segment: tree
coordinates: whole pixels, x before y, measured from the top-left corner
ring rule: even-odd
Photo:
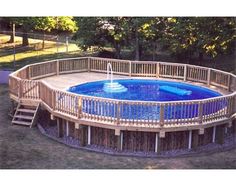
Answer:
[[[128,35],[127,34],[128,23],[126,18],[122,17],[112,17],[108,18],[105,18],[103,21],[103,28],[105,31],[105,37],[108,43],[109,43],[114,47],[115,51],[115,57],[119,59],[121,56],[121,50],[124,45],[125,45],[127,38]]]
[[[57,30],[62,32],[66,32],[73,33],[77,30],[77,26],[76,23],[71,16],[64,16],[52,17],[48,16],[50,17],[17,17],[5,18],[5,20],[9,22],[9,24],[15,23],[13,24],[15,24],[21,28],[23,32],[23,38],[22,45],[26,47],[29,43],[28,38],[28,32],[38,30],[43,32],[43,36],[46,32],[50,32],[53,30]],[[44,49],[45,38],[44,36],[43,38],[43,47]],[[14,39],[12,35],[10,42],[14,41]]]
[[[14,43],[15,41],[15,18],[13,17],[3,17],[5,18],[0,18],[1,20],[0,19],[1,23],[3,23],[5,25],[9,26],[11,29],[12,30],[10,34],[10,38],[8,42],[9,43]]]
[[[38,18],[32,17],[18,17],[20,18],[16,18],[16,24],[21,25],[21,26],[23,33],[22,45],[24,46],[28,46],[29,44],[28,36],[28,32],[33,30],[35,27],[37,21],[35,20]]]
[[[152,53],[152,59],[154,60],[156,56],[156,51],[158,43],[161,43],[162,38],[164,35],[166,27],[166,19],[168,18],[162,17],[146,17],[142,18],[138,17],[140,18],[132,18],[130,28],[132,28],[131,33],[131,39],[130,43],[132,43],[132,39],[135,47],[135,59],[138,60],[142,57],[144,53]],[[132,32],[134,33],[136,34],[132,34]]]
[[[79,29],[73,38],[78,41],[78,45],[85,50],[93,46],[97,46],[101,48],[107,45],[112,46],[115,50],[115,57],[120,59],[121,49],[125,46],[127,46],[135,49],[136,53],[136,60],[138,60],[140,56],[140,50],[144,36],[142,33],[142,27],[145,22],[151,18],[142,18],[120,17],[101,17],[97,18],[91,17],[85,18],[76,18],[78,23]],[[130,47],[134,45],[136,47]]]
[[[152,52],[153,59],[155,59],[155,52],[158,44],[177,58],[189,60],[197,55],[200,61],[205,56],[207,55],[213,58],[221,54],[228,53],[234,49],[235,33],[235,18],[214,17],[174,17],[170,18],[164,17],[86,17],[81,18],[75,18],[79,25],[79,29],[76,33],[74,38],[78,41],[79,46],[86,50],[88,47],[97,46],[100,48],[106,46],[112,46],[115,50],[117,58],[120,58],[121,49],[126,46],[134,51],[134,57],[137,61],[143,56],[144,52],[147,53]]]
[[[196,54],[198,54],[199,60],[202,60],[204,55],[207,55],[213,58],[220,54],[230,52],[232,48],[232,45],[236,38],[235,31],[235,18],[213,17],[180,17],[176,18],[169,18],[167,26],[166,33],[163,39],[167,45],[170,52],[176,56],[183,59],[183,58],[188,60]]]
[[[34,29],[37,30],[39,30],[43,31],[43,40],[42,47],[44,50],[45,42],[45,32],[50,32],[53,28],[54,30],[56,26],[56,22],[55,18],[51,17],[38,17],[34,19],[35,23]]]
[[[73,17],[71,16],[57,16],[59,17],[54,17],[54,19],[56,22],[56,29],[59,31],[67,32],[71,33],[75,33],[78,29],[77,24]]]
[[[77,41],[78,45],[79,46],[84,50],[86,50],[92,47],[92,46],[96,46],[99,48],[104,47],[106,43],[105,33],[103,28],[104,22],[103,24],[103,19],[100,17],[78,17],[74,19],[77,21],[78,31],[74,34],[73,39]]]

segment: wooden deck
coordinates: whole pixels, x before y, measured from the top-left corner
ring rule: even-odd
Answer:
[[[73,134],[75,138],[79,137],[82,145],[99,144],[102,138],[106,139],[103,145],[107,146],[109,141],[110,145],[117,143],[116,148],[122,150],[124,147],[129,149],[130,140],[140,145],[145,144],[147,151],[151,149],[157,153],[163,147],[176,142],[180,139],[185,140],[169,148],[173,149],[180,146],[190,149],[198,143],[202,144],[202,136],[208,140],[207,143],[215,142],[217,140],[221,140],[225,130],[233,127],[236,116],[236,75],[215,69],[185,64],[179,64],[166,62],[134,61],[88,57],[75,58],[55,60],[29,65],[13,73],[9,76],[10,98],[23,105],[23,109],[27,109],[27,105],[33,106],[40,105],[41,111],[45,111],[48,115],[47,119],[52,120],[56,120],[58,133],[58,137],[63,137],[63,130],[67,136],[71,130],[76,131]],[[214,90],[220,92],[223,96],[199,100],[173,101],[160,102],[146,101],[117,100],[99,97],[74,94],[66,91],[69,87],[93,81],[107,80],[107,65],[112,65],[114,75],[113,79],[150,79],[182,82],[213,89]],[[147,112],[151,112],[154,108],[155,117],[149,117],[145,119],[138,119],[140,114]],[[136,149],[135,144],[131,149]]]
[[[65,74],[61,75],[42,78],[41,81],[43,81],[50,85],[52,87],[61,90],[66,90],[70,87],[77,85],[94,81],[100,81],[105,80],[107,79],[107,75],[103,73],[89,72],[80,72],[82,73]],[[193,85],[200,86],[214,90],[222,94],[222,95],[226,95],[230,93],[229,92],[225,90],[212,85],[211,86],[207,86],[203,83],[186,81],[186,82],[183,83],[188,83]],[[157,79],[153,77],[131,77],[119,75],[113,75],[114,79],[131,79],[129,78],[136,79],[150,79],[157,80]],[[175,81],[183,82],[182,80],[178,80],[172,79],[174,80],[169,79],[159,78],[158,80],[173,81],[177,82]]]
[[[94,81],[106,80],[107,78],[106,74],[89,72],[82,72],[82,73],[64,74],[65,75],[53,76],[41,79],[43,81],[55,88],[57,89],[64,90],[72,86],[89,82]],[[118,75],[113,75],[114,79],[126,79],[130,77]]]
[[[108,127],[125,128],[125,130],[143,130],[147,127],[150,130],[162,130],[166,129],[175,130],[181,128],[180,130],[189,130],[193,125],[200,129],[211,123],[217,124],[224,122],[230,122],[235,115],[236,83],[236,76],[227,72],[209,68],[191,65],[162,62],[139,61],[134,61],[111,59],[88,57],[74,58],[49,61],[26,66],[10,75],[10,97],[16,101],[27,104],[39,103],[45,107],[51,114],[57,117],[66,118],[76,123],[83,122],[87,125],[97,124],[104,125]],[[107,65],[112,64],[114,79],[127,78],[134,78],[157,79],[169,81],[178,81],[205,87],[213,89],[223,94],[223,96],[201,100],[176,101],[168,102],[152,102],[120,100],[116,100],[105,98],[78,95],[65,91],[69,87],[87,82],[103,80],[107,80]],[[126,112],[130,115],[135,115],[142,113],[143,109],[152,108],[153,106],[158,110],[160,117],[155,119],[149,117],[147,120],[122,118],[122,113]],[[179,119],[177,114],[178,108],[182,108],[180,112],[189,111],[185,113],[187,117]],[[166,117],[168,108],[173,110],[171,119]],[[116,115],[110,115],[103,110],[109,112],[111,108],[116,110]],[[127,105],[131,108],[135,105],[142,110],[125,109]],[[91,110],[89,106],[91,103],[96,106],[96,113]],[[224,103],[228,104],[221,109],[217,108]],[[211,112],[217,110],[219,112]]]

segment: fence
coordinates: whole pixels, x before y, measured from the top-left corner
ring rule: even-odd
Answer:
[[[15,39],[15,43],[8,43],[8,40],[10,40],[10,36],[12,33],[12,31],[0,31],[0,34],[5,34],[8,38],[1,36],[0,39],[0,44],[4,43],[6,46],[3,51],[0,52],[1,59],[0,60],[4,62],[12,62],[13,60],[13,67],[15,70],[15,61],[22,59],[22,55],[18,55],[18,53],[28,52],[27,56],[29,57],[33,57],[38,58],[42,55],[51,54],[67,53],[71,50],[75,51],[75,47],[69,47],[72,42],[74,43],[75,42],[71,40],[69,36],[61,36],[44,34],[32,33],[27,33],[29,40],[29,45],[27,46],[22,46],[21,43],[22,38],[24,34],[23,32],[16,32],[15,34],[16,38]]]
[[[142,62],[122,60],[88,57],[82,58],[75,58],[56,60],[30,65],[19,70],[10,75],[10,93],[17,97],[32,100],[39,100],[53,111],[63,115],[69,116],[76,119],[84,119],[88,121],[104,123],[111,125],[116,125],[153,128],[154,127],[192,125],[200,125],[229,119],[235,114],[236,90],[235,81],[236,83],[236,76],[230,73],[208,68],[190,65],[161,62]],[[114,71],[114,73],[133,77],[145,76],[146,77],[158,77],[167,79],[169,78],[179,80],[202,83],[208,86],[214,86],[222,90],[229,92],[229,94],[209,99],[184,101],[159,102],[145,101],[135,101],[119,100],[79,95],[55,89],[43,81],[36,80],[44,77],[57,75],[67,73],[72,73],[88,71],[89,72],[101,72],[106,73],[107,63],[111,63]],[[139,116],[149,113],[145,118]]]

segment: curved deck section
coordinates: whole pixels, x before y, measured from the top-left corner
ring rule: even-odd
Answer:
[[[119,141],[115,140],[122,151],[124,140],[134,139],[138,138],[143,139],[142,135],[144,135],[145,141],[150,140],[154,143],[149,147],[156,152],[159,150],[157,143],[160,138],[165,138],[167,133],[188,132],[182,135],[188,136],[188,149],[192,147],[193,136],[195,135],[195,131],[201,135],[211,127],[213,131],[208,134],[214,136],[217,134],[216,127],[231,127],[236,115],[236,76],[233,74],[214,69],[191,65],[162,62],[158,62],[142,61],[143,62],[87,57],[82,58],[77,58],[56,60],[29,65],[11,74],[9,78],[10,93],[10,97],[17,102],[28,104],[41,104],[42,108],[46,109],[52,119],[57,119],[58,126],[58,130],[67,131],[66,136],[72,130],[82,130],[81,139],[87,146],[100,140],[92,137],[101,128],[107,131],[100,134],[106,138],[111,138],[119,136]],[[214,89],[222,93],[224,96],[200,100],[164,102],[132,101],[108,99],[74,94],[66,91],[68,87],[87,82],[106,79],[107,64],[112,63],[114,78],[137,78],[166,79],[174,81],[183,81],[187,83],[195,84]],[[140,119],[121,118],[122,112],[130,112],[129,115],[137,115],[152,107],[157,107],[159,116],[157,119]],[[185,108],[181,110],[191,110],[193,111],[183,113],[186,117],[178,118],[176,112],[177,108]],[[96,110],[96,114],[89,109],[89,105],[93,105]],[[111,110],[115,110],[115,114],[111,115],[105,114]],[[124,105],[128,105],[132,109],[124,110]],[[132,110],[133,105],[138,106],[139,110]],[[169,110],[171,110],[172,115],[167,117]],[[141,131],[145,134],[133,134]],[[60,125],[65,125],[65,127],[60,127]],[[131,134],[126,134],[129,130]],[[86,136],[82,131],[85,130]],[[109,135],[114,137],[108,137]]]

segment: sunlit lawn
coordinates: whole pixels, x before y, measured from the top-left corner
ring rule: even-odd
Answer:
[[[66,52],[66,45],[62,43],[57,46],[56,42],[52,41],[45,41],[45,47],[42,51],[42,40],[34,39],[29,39],[29,46],[25,47],[21,46],[22,41],[22,37],[16,37],[16,43],[15,41],[16,51],[15,59],[16,61],[16,67],[20,67],[26,64],[40,61],[64,57],[72,57],[77,56],[77,55],[82,53],[82,52],[76,44],[69,44],[68,47],[68,51],[70,52]],[[10,36],[0,34],[0,68],[12,68],[13,66],[14,54],[13,56],[14,51],[13,48],[14,44],[10,44],[6,42],[10,39]]]
[[[69,44],[68,49],[69,52],[66,52],[66,45],[61,43],[56,47],[56,42],[50,41],[45,41],[45,48],[46,49],[42,50],[42,40],[34,39],[29,39],[30,46],[26,47],[21,46],[22,41],[22,37],[16,37],[16,43],[15,41],[16,49],[16,54],[15,58],[16,62],[14,68],[13,61],[14,57],[13,52],[13,48],[14,44],[7,43],[11,36],[0,34],[0,69],[17,69],[22,67],[25,65],[54,59],[63,58],[77,57],[89,55],[94,54],[94,51],[97,51],[95,46],[91,51],[87,52],[83,52],[76,44]],[[236,53],[231,55],[224,55],[220,56],[213,60],[205,60],[201,65],[213,68],[224,70],[229,72],[236,73]],[[159,61],[174,61],[174,59],[171,60],[161,59],[162,54],[158,54]],[[112,49],[109,46],[103,49],[105,49],[108,51]]]

